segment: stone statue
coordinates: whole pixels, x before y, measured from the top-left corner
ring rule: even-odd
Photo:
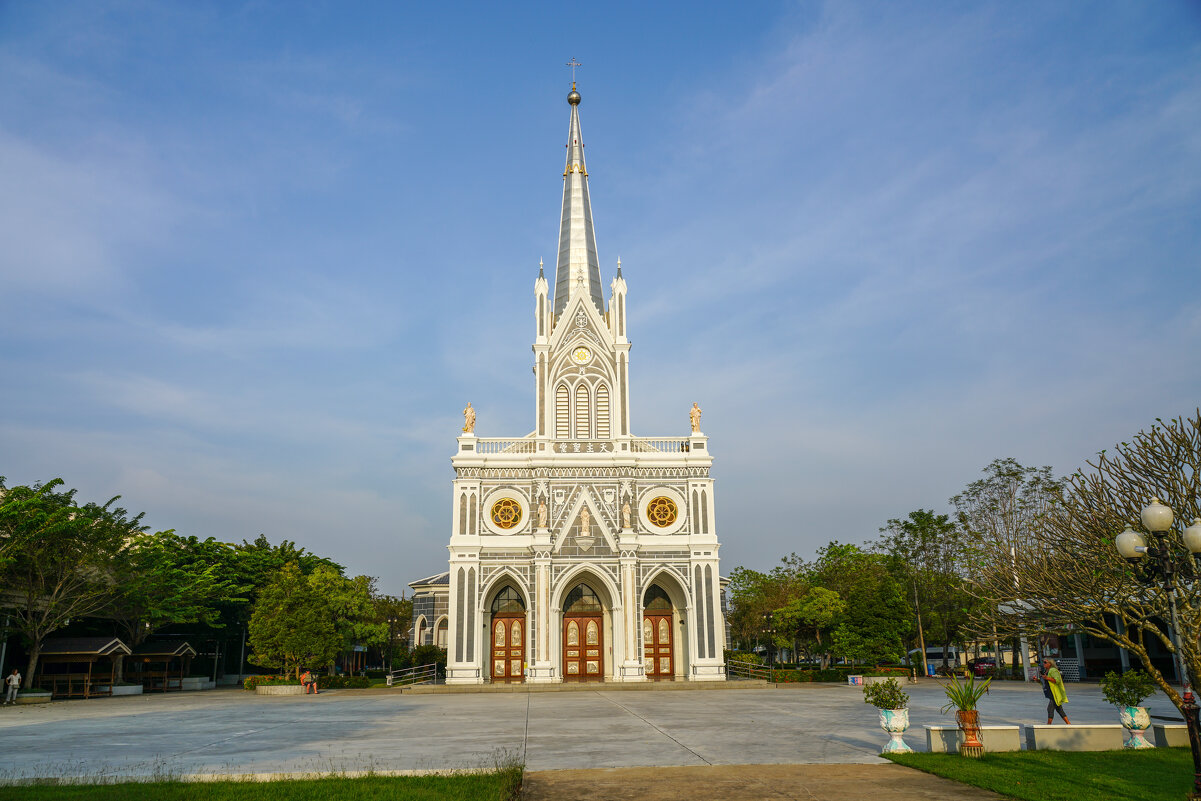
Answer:
[[[476,420],[476,413],[469,401],[463,411],[465,421],[462,430],[465,433],[473,433]]]
[[[689,413],[692,433],[700,433],[700,423],[702,411],[698,404],[694,402]]]
[[[580,523],[580,534],[585,535],[590,534],[591,526],[591,519],[590,512],[587,506],[584,506],[581,510],[579,517]]]
[[[632,513],[631,506],[627,498],[622,508],[623,529],[632,529],[631,519]]]
[[[538,519],[538,528],[546,528],[547,524],[547,507],[544,498],[540,498],[539,504],[537,509]]]

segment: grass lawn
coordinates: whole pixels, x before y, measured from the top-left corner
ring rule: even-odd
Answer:
[[[267,782],[147,782],[98,785],[49,785],[0,787],[0,796],[7,801],[191,801],[510,801],[517,798],[521,774],[519,768],[495,773],[445,776],[337,778]]]
[[[1027,801],[1076,801],[1089,798],[1102,798],[1114,801],[1181,801],[1192,787],[1193,775],[1191,751],[1186,748],[1157,748],[1153,750],[1090,752],[1030,751],[987,754],[981,759],[972,759],[953,754],[914,753],[884,755],[896,763]]]

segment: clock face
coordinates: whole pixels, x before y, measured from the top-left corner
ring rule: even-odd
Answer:
[[[591,358],[592,354],[588,348],[582,346],[576,348],[572,353],[572,360],[576,363],[582,365],[587,363]]]

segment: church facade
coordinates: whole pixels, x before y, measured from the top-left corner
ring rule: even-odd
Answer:
[[[642,438],[633,434],[628,375],[631,346],[626,327],[627,288],[619,261],[604,301],[579,116],[580,95],[572,84],[558,255],[552,290],[541,266],[534,287],[535,428],[527,436],[507,438],[476,436],[474,410],[469,403],[455,454],[448,572],[415,582],[413,644],[443,641],[448,652],[447,683],[687,680],[724,680],[725,634],[711,452],[700,425],[701,409],[693,403],[688,436]]]

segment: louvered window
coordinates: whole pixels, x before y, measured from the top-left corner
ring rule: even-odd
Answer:
[[[588,439],[590,428],[589,401],[587,389],[582,383],[576,387],[575,430],[575,437],[578,439]]]
[[[560,385],[556,392],[555,419],[555,437],[561,439],[566,439],[570,437],[570,424],[569,420],[570,410],[569,389],[564,385]]]
[[[601,384],[597,389],[596,402],[597,419],[596,428],[596,438],[602,440],[610,439],[610,406],[609,391],[606,385]]]

